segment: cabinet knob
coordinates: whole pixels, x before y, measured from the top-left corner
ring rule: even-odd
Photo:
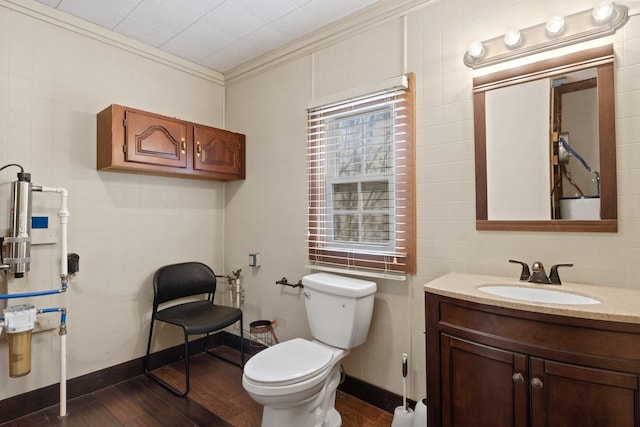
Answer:
[[[512,375],[512,379],[514,383],[518,384],[522,384],[524,381],[524,376],[520,373],[515,373]]]
[[[201,153],[201,148],[200,143],[201,142],[197,141],[197,157],[200,157]]]
[[[181,150],[183,154],[186,152],[186,143],[184,138],[182,138],[181,141]]]
[[[541,379],[536,377],[531,380],[531,386],[535,389],[542,389],[543,387],[543,383]]]

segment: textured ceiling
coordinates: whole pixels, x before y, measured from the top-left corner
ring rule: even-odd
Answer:
[[[280,47],[313,31],[347,16],[380,0],[37,0],[39,2],[146,44],[222,73]]]

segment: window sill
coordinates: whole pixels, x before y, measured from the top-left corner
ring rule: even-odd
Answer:
[[[349,268],[330,267],[326,266],[318,265],[308,264],[304,267],[313,270],[330,272],[340,274],[345,274],[364,277],[377,278],[389,280],[402,281],[408,280],[406,274],[404,274],[393,272],[373,272],[365,271]]]

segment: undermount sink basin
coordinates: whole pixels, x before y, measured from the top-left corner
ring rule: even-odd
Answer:
[[[538,288],[521,285],[483,285],[478,287],[478,290],[494,295],[523,301],[545,303],[571,305],[586,305],[601,304],[598,300],[593,298],[561,290],[556,290],[545,288]]]

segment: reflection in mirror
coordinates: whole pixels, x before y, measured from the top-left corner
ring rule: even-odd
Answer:
[[[476,148],[476,196],[477,230],[617,231],[615,156],[615,125],[613,75],[613,47],[606,46],[481,77],[474,78],[474,109]]]
[[[553,78],[551,86],[553,151],[552,169],[553,183],[551,202],[551,219],[600,219],[600,183],[598,143],[597,86],[597,73],[595,67],[563,76]]]

